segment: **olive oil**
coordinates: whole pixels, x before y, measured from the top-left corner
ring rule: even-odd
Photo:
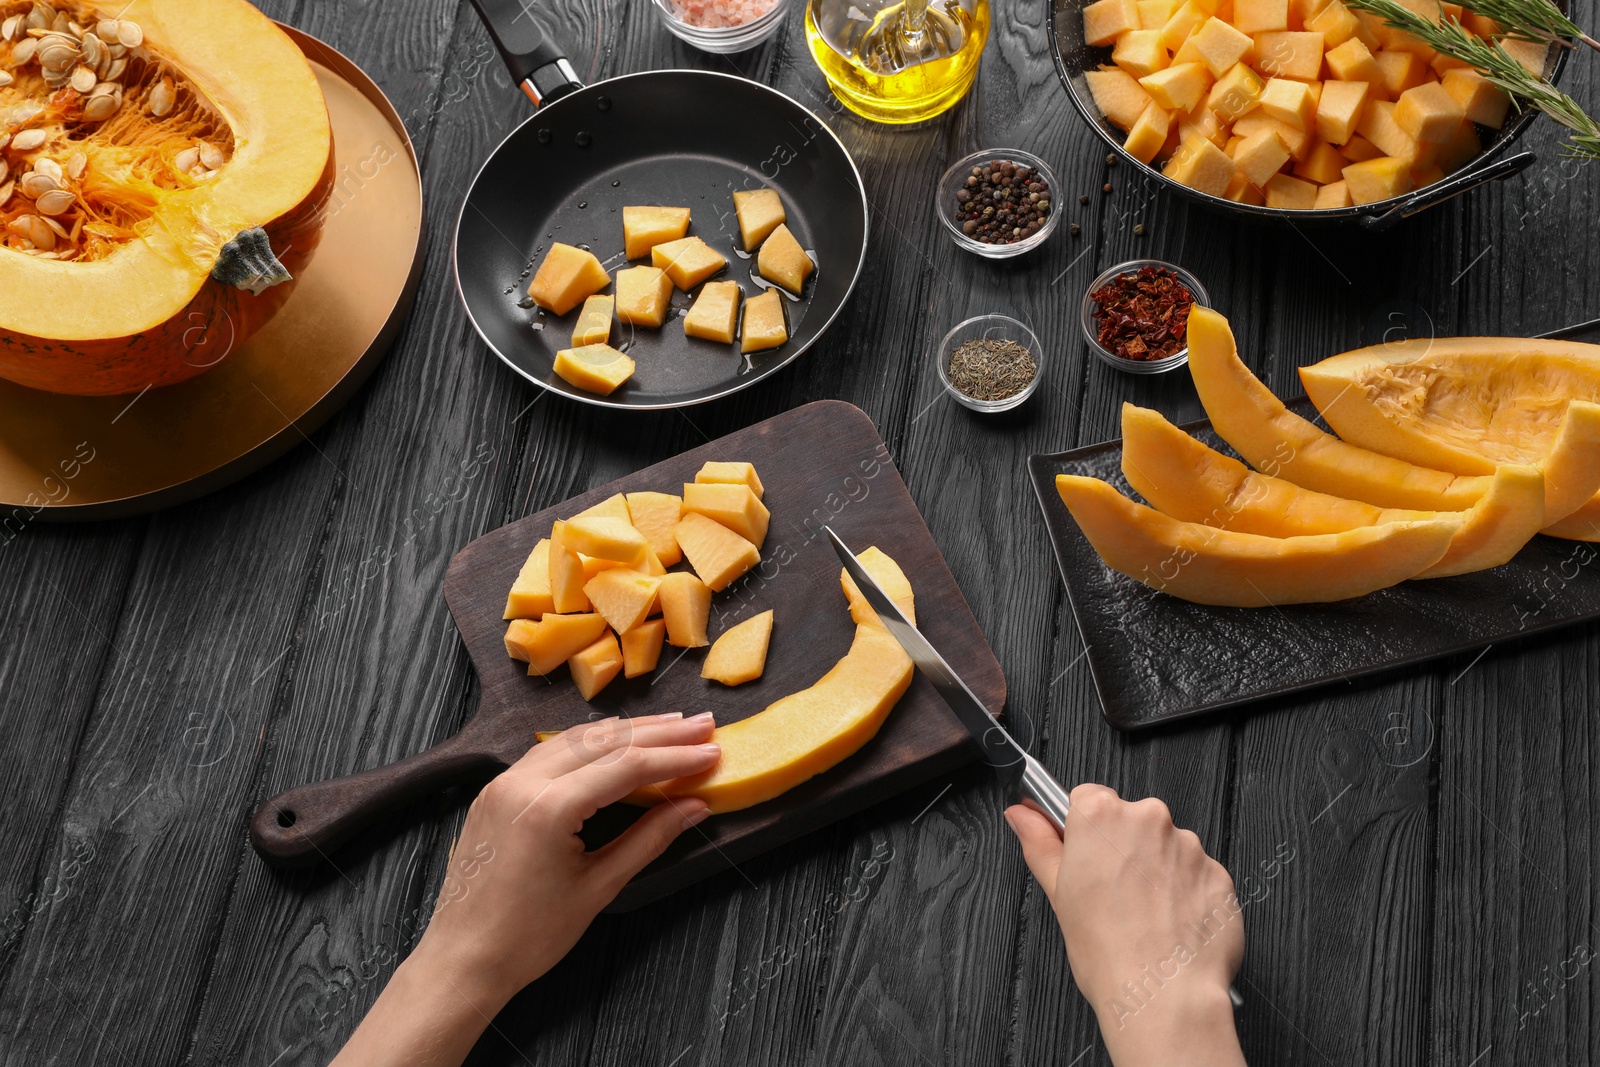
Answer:
[[[915,123],[942,113],[965,96],[975,79],[990,25],[990,0],[901,0],[889,3],[866,0],[809,0],[805,17],[806,38],[813,57],[838,99],[857,114],[884,123]]]

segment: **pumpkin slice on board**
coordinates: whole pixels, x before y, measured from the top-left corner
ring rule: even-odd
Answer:
[[[1157,510],[1176,519],[1243,533],[1280,537],[1341,532],[1365,526],[1444,519],[1462,523],[1443,558],[1414,577],[1440,577],[1486,569],[1508,562],[1543,526],[1544,477],[1537,467],[1507,464],[1497,470],[1489,491],[1470,510],[1446,512],[1382,508],[1305,489],[1285,480],[1261,474],[1203,444],[1151,410],[1124,403],[1122,469],[1131,486]]]
[[[36,389],[87,395],[126,394],[199,374],[258,330],[282,304],[320,239],[334,180],[333,140],[324,98],[309,62],[284,32],[244,0],[132,0],[102,7],[70,0],[43,0],[20,13],[0,51],[12,83],[5,90],[10,142],[0,153],[19,189],[0,210],[0,376]]]
[[[1415,576],[1441,560],[1462,523],[1457,519],[1389,523],[1334,533],[1277,538],[1230,531],[1175,519],[1128,499],[1100,479],[1058,474],[1055,486],[1090,544],[1110,568],[1152,588],[1192,602],[1219,606],[1260,607],[1337,601],[1364,595]]]
[[[1241,362],[1227,319],[1213,310],[1195,306],[1188,322],[1189,365],[1197,392],[1216,432],[1256,469],[1323,493],[1384,507],[1456,512],[1470,507],[1489,491],[1493,481],[1490,474],[1462,474],[1425,467],[1336,438],[1291,411]],[[1572,405],[1548,455],[1538,458],[1546,473],[1545,529],[1595,495],[1587,486],[1600,484],[1600,411],[1587,411],[1588,405]]]

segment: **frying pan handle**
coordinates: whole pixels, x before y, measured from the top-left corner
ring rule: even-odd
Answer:
[[[493,40],[514,81],[537,107],[581,87],[582,83],[559,47],[549,40],[532,16],[532,0],[472,0],[472,4]]]
[[[1491,181],[1502,180],[1519,173],[1533,163],[1536,157],[1532,153],[1522,152],[1479,168],[1460,172],[1452,177],[1429,186],[1405,202],[1381,215],[1367,217],[1362,221],[1365,228],[1378,231],[1387,229],[1402,220]]]
[[[278,867],[302,867],[324,862],[340,844],[384,814],[444,788],[491,775],[505,768],[505,763],[464,742],[460,733],[428,750],[387,765],[335,779],[296,787],[260,803],[250,821],[251,844],[264,861]]]

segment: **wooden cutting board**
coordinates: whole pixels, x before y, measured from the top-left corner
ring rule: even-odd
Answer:
[[[521,756],[542,732],[605,716],[712,711],[720,724],[737,721],[818,680],[848,649],[854,630],[839,583],[840,565],[821,529],[830,524],[856,552],[875,544],[898,561],[914,587],[919,626],[994,713],[1002,711],[1007,691],[1003,674],[871,420],[849,403],[821,400],[719,439],[491,532],[467,545],[450,563],[443,582],[445,599],[480,677],[482,698],[476,712],[455,736],[418,755],[374,770],[287,791],[260,804],[251,822],[252,843],[267,862],[285,866],[317,863],[360,827],[430,792],[464,782],[483,781]],[[712,601],[711,636],[769,607],[776,614],[766,673],[758,681],[730,689],[699,677],[704,650],[665,649],[656,672],[636,680],[617,679],[591,702],[584,702],[563,669],[547,680],[531,676],[504,652],[506,592],[537,541],[549,535],[551,525],[617,492],[652,490],[677,493],[706,460],[750,460],[762,477],[772,518],[760,565]],[[967,735],[932,687],[919,674],[876,738],[848,760],[770,802],[713,818],[684,834],[668,853],[629,884],[614,906],[617,911],[639,906],[939,775],[974,757]],[[592,819],[597,841],[618,832],[638,811],[620,806]]]

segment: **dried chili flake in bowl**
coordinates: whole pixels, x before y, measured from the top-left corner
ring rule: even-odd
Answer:
[[[1187,324],[1189,311],[1196,303],[1209,304],[1209,298],[1192,275],[1173,265],[1153,260],[1141,260],[1117,265],[1092,282],[1083,303],[1082,327],[1094,353],[1117,368],[1138,373],[1157,373],[1187,363]]]

